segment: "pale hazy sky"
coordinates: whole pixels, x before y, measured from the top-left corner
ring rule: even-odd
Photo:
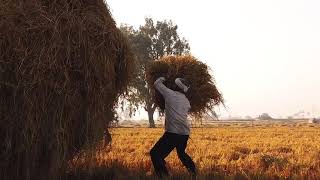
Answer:
[[[171,19],[177,24],[179,33],[190,42],[192,54],[211,67],[218,86],[225,98],[230,114],[242,116],[249,115],[254,116],[266,112],[274,116],[286,116],[302,110],[311,112],[316,111],[316,116],[320,116],[320,0],[314,0],[182,0],[139,0],[135,1],[129,0],[108,0],[107,2],[118,25],[125,23],[138,27],[143,24],[145,17],[151,17],[157,20]]]

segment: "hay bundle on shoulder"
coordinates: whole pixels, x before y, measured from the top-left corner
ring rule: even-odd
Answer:
[[[173,90],[176,86],[175,81],[176,78],[182,78],[186,79],[190,83],[190,87],[186,94],[186,95],[190,102],[191,106],[190,112],[194,115],[200,115],[208,110],[212,110],[213,106],[223,103],[223,98],[221,94],[218,90],[212,77],[209,72],[207,65],[199,61],[193,56],[168,56],[153,62],[149,67],[147,71],[147,79],[149,87],[153,87],[153,84],[156,79],[162,76],[167,78],[164,84],[169,88]],[[163,98],[158,91],[154,91],[154,99],[157,105],[163,110],[165,107],[165,103]]]
[[[0,7],[0,164],[1,178],[16,179],[35,179],[56,178],[67,160],[82,149],[92,147],[103,137],[104,130],[113,117],[114,106],[119,95],[125,90],[133,62],[133,56],[127,44],[126,40],[117,28],[106,5],[103,0],[32,0],[28,1],[14,0],[2,0]]]

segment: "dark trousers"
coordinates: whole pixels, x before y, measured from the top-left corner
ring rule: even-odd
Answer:
[[[168,171],[165,165],[166,164],[165,159],[174,148],[176,148],[177,154],[180,160],[190,173],[194,174],[196,173],[195,169],[195,165],[191,158],[190,157],[185,151],[187,144],[187,143],[189,136],[187,135],[181,135],[173,133],[165,132],[164,134],[158,141],[151,150],[150,152],[151,158],[156,174],[160,177],[166,176],[168,175]]]

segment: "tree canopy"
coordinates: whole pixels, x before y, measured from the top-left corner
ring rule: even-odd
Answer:
[[[148,113],[150,127],[155,127],[153,116],[156,109],[157,108],[152,97],[151,91],[147,85],[145,75],[146,69],[151,61],[157,60],[164,56],[171,55],[180,55],[189,54],[190,50],[189,44],[185,38],[181,38],[178,33],[178,26],[170,20],[158,21],[157,20],[156,24],[152,18],[145,18],[145,24],[141,26],[136,31],[132,26],[128,25],[121,25],[120,30],[127,36],[133,50],[136,56],[136,68],[134,74],[134,78],[130,85],[130,90],[128,94],[128,100],[131,113],[135,111],[142,106]]]

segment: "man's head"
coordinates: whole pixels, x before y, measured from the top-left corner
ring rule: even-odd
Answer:
[[[176,78],[175,81],[175,83],[172,90],[180,92],[184,94],[186,94],[188,91],[190,87],[190,83],[187,79],[181,78]]]

